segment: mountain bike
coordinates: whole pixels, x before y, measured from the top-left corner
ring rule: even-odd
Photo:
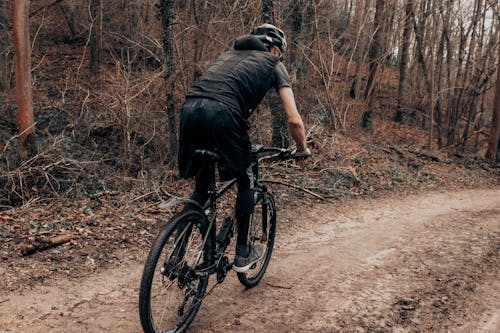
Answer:
[[[236,178],[221,184],[220,188],[216,188],[216,167],[219,157],[216,152],[205,150],[198,150],[194,153],[203,158],[210,171],[209,198],[206,204],[202,206],[195,201],[188,199],[175,199],[165,206],[172,207],[180,204],[186,208],[174,215],[161,229],[150,250],[144,269],[141,282],[139,298],[139,310],[142,327],[145,333],[165,333],[184,332],[190,325],[199,309],[204,298],[219,284],[223,282],[233,264],[227,250],[231,239],[237,231],[235,220],[231,216],[227,217],[217,226],[217,202],[236,182]],[[252,168],[254,180],[254,190],[255,210],[250,221],[249,232],[249,244],[261,248],[262,258],[246,272],[236,274],[239,280],[246,288],[253,288],[260,282],[270,261],[275,239],[277,218],[275,200],[265,184],[259,182],[259,160],[263,158],[289,159],[294,157],[292,151],[280,148],[259,145],[252,147]],[[210,275],[216,275],[216,284],[207,290]]]

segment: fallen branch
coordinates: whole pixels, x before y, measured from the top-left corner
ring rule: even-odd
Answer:
[[[93,199],[97,199],[104,196],[115,196],[121,193],[119,191],[115,191],[105,190],[103,191],[102,191],[92,194],[89,195],[89,198]]]
[[[397,153],[402,157],[405,157],[406,155],[403,151],[398,148],[394,146],[390,146],[390,150],[391,149]],[[388,152],[386,149],[382,149],[383,151]]]
[[[409,152],[420,157],[423,157],[428,158],[436,162],[450,163],[450,161],[449,160],[436,155],[430,152],[426,152],[418,150],[410,149],[408,149],[408,153]]]
[[[265,182],[278,184],[300,190],[313,196],[323,201],[327,200],[322,196],[316,193],[304,188],[288,183],[276,180],[271,180],[267,179],[265,180],[261,180],[261,182]]]
[[[167,197],[171,198],[175,196],[175,195],[165,190],[164,187],[160,186],[160,189],[164,195],[165,194]]]
[[[276,288],[285,289],[292,289],[292,287],[290,286],[285,286],[277,285],[267,282],[266,284],[269,286]]]
[[[131,204],[148,196],[157,193],[153,191],[146,193],[137,197],[129,202],[129,204]]]
[[[43,251],[48,249],[54,247],[64,244],[72,240],[74,236],[73,234],[67,234],[45,239],[37,239],[28,244],[21,244],[21,252],[23,256],[27,256],[36,252]]]

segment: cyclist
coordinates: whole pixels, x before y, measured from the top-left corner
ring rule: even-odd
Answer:
[[[254,28],[252,32],[236,39],[233,50],[223,53],[206,71],[188,93],[181,111],[180,122],[180,147],[178,157],[180,175],[184,178],[196,177],[195,191],[190,198],[202,205],[209,199],[207,193],[209,178],[208,170],[193,152],[198,149],[216,150],[221,158],[218,164],[220,180],[237,179],[238,189],[235,209],[238,232],[235,257],[233,267],[238,272],[244,272],[261,258],[260,250],[248,245],[248,236],[249,222],[254,209],[253,179],[251,167],[251,143],[247,132],[249,128],[248,118],[271,87],[276,88],[287,117],[290,133],[296,144],[295,156],[304,158],[310,156],[311,152],[307,146],[303,122],[297,110],[289,76],[285,67],[281,61],[287,45],[285,34],[282,30],[271,24],[264,24]]]

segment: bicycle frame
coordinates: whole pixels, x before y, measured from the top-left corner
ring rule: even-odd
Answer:
[[[224,182],[218,190],[216,187],[216,167],[217,157],[206,151],[199,151],[200,154],[209,156],[208,167],[210,176],[208,193],[209,195],[209,199],[202,208],[205,211],[210,208],[213,216],[209,219],[210,221],[215,220],[216,214],[216,201],[237,182],[236,178]],[[254,178],[253,180],[254,184],[254,188],[260,188],[263,192],[267,191],[267,187],[259,182],[259,153],[274,152],[283,153],[288,151],[281,148],[257,146],[256,148],[252,150],[252,162],[251,166]]]
[[[183,330],[187,328],[196,314],[202,301],[216,286],[223,282],[227,274],[233,267],[233,263],[228,257],[233,253],[226,251],[235,233],[235,222],[233,218],[226,219],[218,228],[217,215],[217,201],[238,181],[234,179],[216,184],[216,169],[219,159],[216,153],[209,151],[198,151],[195,153],[203,155],[203,165],[208,173],[208,201],[202,205],[191,199],[173,199],[161,205],[162,209],[183,205],[185,209],[176,212],[163,227],[152,246],[144,269],[140,292],[139,303],[141,322],[145,331],[152,332],[158,327],[157,320],[153,317],[152,300],[158,296],[153,296],[151,288],[157,289],[159,297],[168,296],[167,292],[176,292],[174,303],[168,305],[174,312],[177,306],[177,316],[173,313],[171,318],[164,317],[164,303],[154,305],[159,306],[160,321],[167,320],[166,325],[172,325],[178,321],[172,332],[179,328]],[[262,260],[252,266],[253,272],[237,272],[238,279],[247,289],[256,286],[262,278],[271,257],[276,231],[276,213],[275,202],[271,194],[267,192],[267,186],[259,183],[259,161],[269,156],[259,155],[264,152],[278,152],[281,160],[290,158],[291,154],[283,154],[286,150],[278,148],[266,148],[262,147],[252,149],[252,165],[253,177],[251,181],[255,190],[254,203],[258,203],[256,211],[250,222],[254,228],[249,239],[253,244],[259,242],[266,250]],[[207,291],[209,276],[216,274],[216,283]],[[172,285],[173,291],[166,290]],[[153,285],[158,278],[160,283]],[[181,290],[180,295],[176,290]]]
[[[201,207],[209,223],[205,237],[203,240],[203,245],[207,242],[210,234],[216,235],[217,200],[233,186],[237,182],[236,178],[225,182],[223,184],[218,190],[216,186],[216,165],[218,161],[218,155],[210,151],[204,150],[198,150],[197,153],[207,158],[207,165],[210,175],[208,192],[209,196],[208,200],[202,207],[197,204],[198,207]],[[266,147],[259,145],[252,149],[252,163],[251,165],[254,177],[254,188],[259,188],[262,195],[263,202],[267,202],[267,186],[259,183],[259,154],[269,152],[278,153],[281,159],[286,159],[291,158],[290,151],[282,148],[270,147]],[[216,272],[216,263],[207,268],[204,273],[208,274],[212,274]],[[203,254],[203,251],[199,251],[196,261],[198,262]],[[267,214],[267,206],[263,205],[263,214]],[[267,223],[264,223],[263,227],[267,229]],[[190,202],[193,200],[186,200],[183,202]]]
[[[208,158],[207,165],[210,175],[208,192],[209,198],[207,202],[203,206],[203,210],[209,222],[208,228],[209,232],[205,235],[204,244],[207,242],[208,238],[211,233],[216,234],[217,203],[217,200],[233,186],[237,182],[236,178],[225,182],[218,190],[216,186],[216,166],[218,159],[217,155],[209,151],[202,150],[196,152]],[[252,150],[252,168],[254,176],[254,187],[262,188],[261,189],[264,194],[264,198],[266,200],[265,194],[267,191],[267,187],[259,183],[258,174],[259,164],[258,153],[264,151],[260,145],[256,150]],[[198,253],[197,262],[201,257],[203,252]],[[213,273],[211,268],[209,274]]]

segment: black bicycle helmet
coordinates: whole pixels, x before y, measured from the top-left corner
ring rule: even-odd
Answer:
[[[284,54],[286,50],[287,46],[286,37],[284,31],[269,23],[266,23],[254,28],[250,34],[254,35],[267,45],[275,46],[279,48],[282,54]]]

